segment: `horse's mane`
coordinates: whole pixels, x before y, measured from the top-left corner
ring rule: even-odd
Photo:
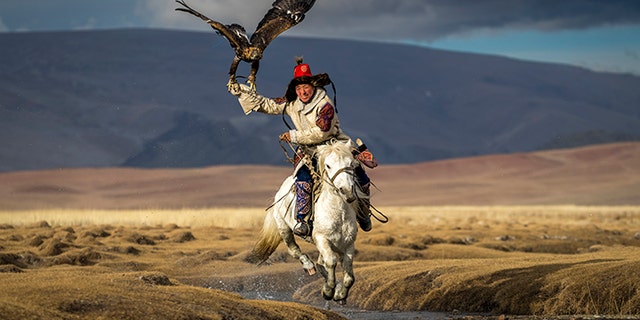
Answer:
[[[318,146],[316,150],[316,154],[318,162],[318,168],[324,168],[325,160],[327,155],[334,153],[338,154],[339,156],[352,157],[352,153],[351,146],[350,142],[344,142],[337,140],[333,139],[325,144]]]

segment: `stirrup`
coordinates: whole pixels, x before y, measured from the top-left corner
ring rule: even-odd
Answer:
[[[310,235],[311,233],[311,229],[309,225],[306,221],[302,220],[299,220],[297,224],[294,226],[293,230],[294,234],[295,234],[301,237],[306,237]]]
[[[368,215],[358,215],[357,217],[357,221],[361,229],[365,232],[371,231],[372,230],[372,226],[370,216]]]
[[[370,210],[368,202],[362,202],[359,206],[358,211],[356,215],[356,219],[361,229],[366,232],[370,231],[372,228],[371,217],[370,219],[371,214],[371,210]]]

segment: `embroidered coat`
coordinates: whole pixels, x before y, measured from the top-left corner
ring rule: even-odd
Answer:
[[[325,90],[320,87],[316,87],[316,91],[313,97],[308,103],[304,103],[297,98],[290,103],[285,100],[266,98],[254,92],[243,92],[238,98],[240,104],[246,115],[254,111],[258,112],[277,115],[282,114],[283,110],[291,119],[295,128],[289,131],[292,143],[310,146],[321,144],[333,138],[344,141],[351,140],[341,129],[339,121],[333,105]]]

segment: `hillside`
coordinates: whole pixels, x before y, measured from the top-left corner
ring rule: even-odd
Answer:
[[[234,98],[226,92],[227,72],[233,54],[225,40],[211,32],[188,32],[164,30],[111,30],[38,33],[0,33],[0,145],[0,171],[10,171],[86,167],[190,168],[217,165],[283,165],[282,154],[275,137],[286,129],[281,118],[258,115],[244,116]],[[345,131],[353,137],[363,138],[384,164],[400,164],[479,155],[514,153],[638,139],[640,135],[640,76],[600,73],[568,66],[521,61],[493,56],[457,53],[405,45],[337,40],[282,37],[273,42],[266,51],[257,80],[258,90],[266,96],[280,96],[291,77],[294,55],[303,55],[314,73],[328,72],[336,84],[339,115]],[[248,73],[247,64],[241,64],[240,75]]]
[[[579,148],[506,155],[496,155],[437,161],[408,165],[383,165],[368,172],[378,189],[373,191],[373,203],[377,206],[461,205],[533,205],[567,204],[584,205],[640,205],[640,142],[611,144]],[[104,209],[151,208],[251,207],[266,207],[271,204],[277,187],[290,172],[290,167],[266,166],[216,166],[196,169],[139,169],[127,168],[69,169],[0,173],[0,209],[71,208]]]

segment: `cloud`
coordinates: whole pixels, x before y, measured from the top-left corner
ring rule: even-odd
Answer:
[[[319,0],[307,15],[306,21],[285,33],[289,35],[376,40],[386,40],[427,42],[450,37],[471,36],[484,33],[496,33],[515,30],[542,31],[571,30],[617,25],[640,24],[640,1],[635,0],[415,0]],[[69,0],[21,0],[17,1],[0,1],[0,11],[4,15],[0,25],[0,31],[16,30],[20,28],[36,30],[63,30],[83,28],[115,28],[125,26],[176,28],[205,31],[211,29],[198,19],[185,13],[174,11],[180,5],[172,0],[121,0],[99,1]],[[194,8],[213,19],[226,24],[240,23],[251,33],[274,0],[185,0]]]
[[[286,32],[291,35],[298,35],[328,37],[361,38],[372,40],[401,40],[430,41],[451,36],[471,35],[480,32],[498,32],[515,29],[522,30],[538,30],[549,31],[571,29],[582,29],[603,26],[640,23],[640,1],[632,0],[485,0],[427,0],[423,1],[407,0],[330,0],[317,0],[315,5],[309,13],[304,23]],[[240,22],[250,33],[270,6],[271,1],[240,0],[222,0],[208,1],[187,0],[192,7],[213,19],[226,24]],[[204,30],[202,22],[174,11],[178,4],[174,2],[142,0],[141,6],[154,16],[153,23],[155,27],[171,27]]]
[[[237,23],[243,25],[249,33],[254,30],[260,20],[271,6],[272,2],[268,1],[242,0],[217,0],[213,1],[193,0],[185,0],[186,3],[194,9],[212,19],[225,24]],[[212,30],[202,20],[187,13],[176,11],[174,8],[183,7],[174,1],[141,0],[136,10],[140,14],[149,15],[150,21],[153,27],[168,28],[184,28],[196,30]]]
[[[369,38],[382,37],[404,38],[427,41],[442,38],[482,32],[497,32],[516,29],[521,30],[539,30],[548,31],[589,28],[615,24],[640,23],[640,2],[616,0],[601,1],[595,0],[565,0],[561,1],[547,0],[459,0],[455,1],[445,0],[416,1],[406,0],[387,1],[383,0],[361,0],[359,1],[333,1],[319,4],[317,10],[311,13],[309,20],[330,29],[329,32],[338,31],[343,27],[343,32],[352,33],[356,36]]]

